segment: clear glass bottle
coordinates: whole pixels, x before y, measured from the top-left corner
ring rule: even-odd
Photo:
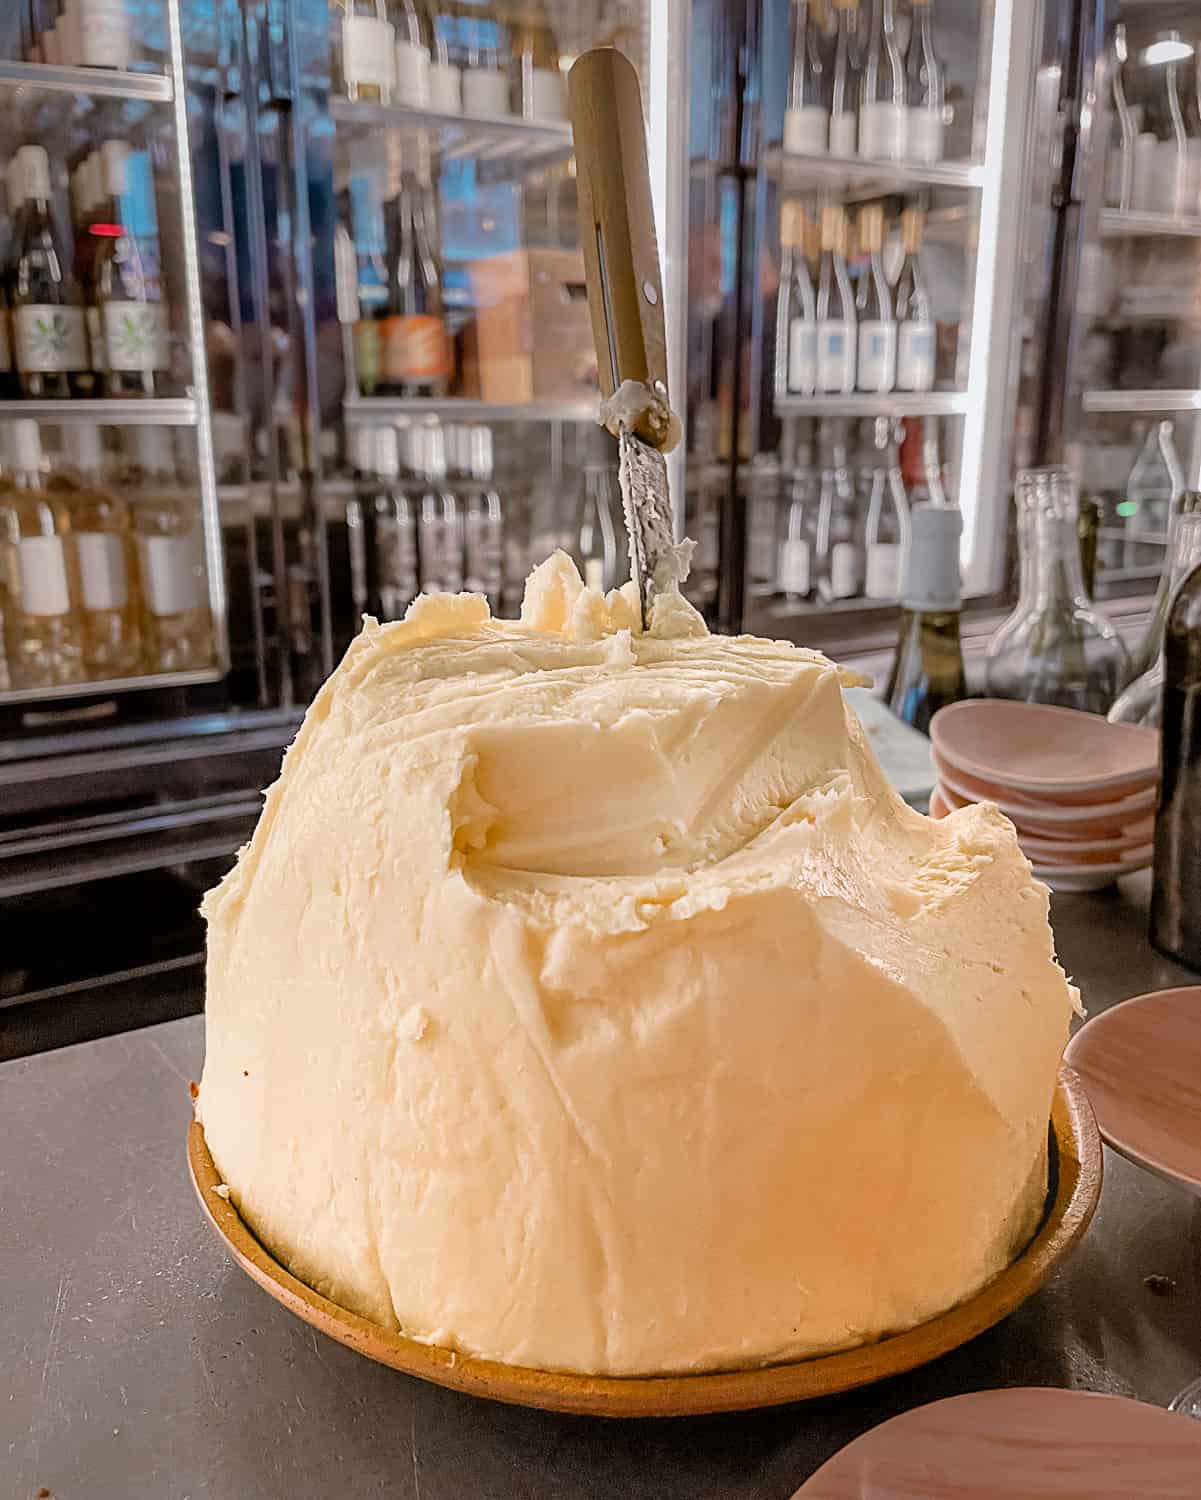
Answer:
[[[35,688],[81,682],[84,677],[82,638],[75,602],[73,559],[69,546],[70,515],[61,497],[46,490],[39,430],[34,420],[20,417],[9,425],[10,474],[0,494],[0,544],[3,548],[7,589],[6,652],[12,685],[17,688]]]
[[[785,151],[798,154],[824,154],[829,148],[830,107],[822,47],[821,28],[808,0],[792,0],[790,22],[790,69],[782,138]]]
[[[966,697],[966,683],[960,636],[961,592],[959,557],[963,518],[957,508],[925,503],[914,507],[911,518],[912,536],[902,590],[902,616],[891,675],[885,698],[892,712],[926,734],[934,714],[941,708]]]
[[[777,380],[781,387],[791,393],[809,395],[815,391],[817,383],[817,326],[816,291],[806,251],[806,221],[801,205],[786,200],[781,206],[781,261],[776,323],[777,357],[783,363]]]
[[[400,620],[419,591],[416,509],[400,478],[400,435],[394,426],[383,426],[374,430],[372,442],[372,477],[365,491],[366,582],[369,612],[382,622]]]
[[[395,78],[395,34],[388,16],[387,0],[335,0],[337,10],[341,12],[340,52],[342,88],[347,98],[356,101],[386,104],[391,102]]]
[[[871,471],[865,535],[866,555],[864,595],[870,599],[887,601],[899,598],[910,542],[910,509],[899,460],[900,425],[883,416],[874,420],[875,463]]]
[[[932,300],[922,271],[920,257],[924,217],[921,208],[909,207],[903,211],[901,223],[904,258],[895,289],[895,312],[897,324],[897,389],[904,391],[929,391],[935,383],[937,336]]]
[[[514,23],[511,40],[513,67],[513,111],[529,121],[558,122],[566,119],[566,99],[563,75],[559,66],[559,48],[543,0],[521,0]]]
[[[817,593],[823,602],[852,598],[861,594],[864,572],[864,555],[855,490],[851,477],[845,421],[832,420],[825,431],[819,434],[819,446],[822,451],[822,468],[815,545],[814,570]]]
[[[763,596],[772,593],[775,574],[775,537],[781,482],[781,473],[778,461],[773,454],[760,453],[753,457],[747,474],[747,542],[746,565],[750,588],[756,595]]]
[[[92,225],[92,232],[99,240],[91,273],[99,335],[103,349],[104,393],[110,397],[153,396],[156,392],[156,372],[161,346],[161,310],[157,288],[148,281],[135,234],[126,222],[130,146],[122,141],[105,141],[101,155],[108,209],[106,221]]]
[[[898,161],[905,159],[907,147],[907,124],[905,67],[898,42],[894,0],[873,0],[869,40],[862,78],[858,141],[858,151],[861,156],[877,160]]]
[[[383,381],[384,327],[389,314],[390,279],[388,266],[384,206],[384,169],[376,164],[352,162],[348,191],[355,266],[355,288],[357,299],[357,317],[354,323],[353,340],[356,373],[361,393],[368,396],[378,394]]]
[[[945,119],[945,72],[935,46],[933,16],[933,0],[912,0],[912,23],[906,60],[907,154],[912,161],[935,164],[943,158]]]
[[[1165,538],[1169,554],[1181,496],[1185,490],[1184,473],[1174,446],[1172,422],[1165,420],[1150,427],[1127,483],[1125,502],[1118,507],[1123,517],[1125,534],[1122,546],[1122,566],[1130,570],[1159,555]],[[1166,566],[1161,573],[1150,625],[1132,661],[1132,675],[1139,676],[1159,657],[1171,596],[1170,571]]]
[[[1129,658],[1114,627],[1090,602],[1084,587],[1077,530],[1078,508],[1075,481],[1070,471],[1061,467],[1020,471],[1015,488],[1019,547],[1019,598],[1015,609],[994,634],[985,653],[988,696],[1053,704],[1099,713],[1110,710],[1126,672]]]
[[[502,117],[510,114],[510,89],[507,68],[509,57],[507,36],[500,24],[493,6],[488,3],[473,7],[467,23],[468,39],[462,79],[463,113],[478,117]]]
[[[407,172],[402,175],[397,206],[397,255],[391,271],[388,311],[382,326],[381,388],[389,393],[412,397],[445,395],[453,372],[453,352],[443,319],[442,274],[437,243],[437,225],[432,219],[432,196],[415,174]]]
[[[620,561],[623,528],[611,465],[593,462],[585,465],[575,535],[575,557],[585,584],[604,593],[624,582]]]
[[[143,633],[147,666],[153,671],[168,672],[191,670],[211,665],[213,653],[211,626],[205,586],[204,539],[195,500],[177,481],[166,428],[145,427],[132,430],[139,487],[133,502],[133,519],[143,613]]]
[[[395,39],[395,59],[392,98],[395,103],[418,109],[430,107],[430,49],[428,43],[428,20],[416,0],[393,0],[392,14]]]
[[[24,198],[9,286],[13,315],[15,352],[22,394],[27,397],[61,399],[74,394],[76,376],[90,375],[82,298],[77,280],[65,266],[52,213],[49,158],[44,147],[27,144],[17,154]]]
[[[1186,492],[1181,498],[1176,512],[1169,551],[1160,590],[1167,602],[1162,627],[1156,632],[1155,641],[1145,640],[1139,654],[1150,648],[1154,653],[1149,665],[1125,687],[1107,715],[1112,722],[1138,723],[1154,727],[1159,726],[1164,679],[1163,658],[1163,639],[1171,604],[1186,577],[1201,563],[1201,492]]]
[[[786,507],[777,549],[776,592],[790,603],[800,603],[810,598],[814,586],[813,566],[821,493],[818,475],[813,464],[813,454],[809,445],[800,445],[797,449],[793,471],[789,482]]]
[[[79,65],[122,70],[129,69],[132,57],[132,39],[131,35],[132,9],[127,0],[75,0],[78,14],[77,32],[80,50]]]
[[[1129,55],[1126,25],[1119,20],[1114,27],[1111,67],[1114,114],[1117,124],[1117,141],[1111,145],[1110,165],[1106,175],[1106,200],[1112,206],[1128,211],[1134,206],[1134,163],[1138,131],[1135,117],[1128,100],[1126,85],[1126,67]]]
[[[855,390],[856,336],[856,315],[854,295],[846,263],[846,221],[843,209],[837,204],[824,204],[821,210],[821,257],[818,280],[817,305],[817,387],[819,391],[848,394]]]
[[[452,4],[439,4],[434,0],[430,7],[428,18],[430,49],[429,78],[429,105],[431,109],[446,114],[461,114],[463,110],[462,75],[459,63],[460,49],[455,44],[460,41],[459,31],[463,17],[460,13],[462,8]]]
[[[898,333],[892,294],[883,266],[883,208],[879,203],[865,205],[859,214],[858,229],[860,250],[867,255],[867,266],[859,277],[856,304],[858,350],[856,372],[859,391],[883,394],[893,391],[896,384]]]
[[[831,82],[829,148],[832,154],[845,157],[854,156],[857,148],[861,61],[860,14],[858,0],[832,0],[837,19]]]
[[[465,590],[485,594],[494,617],[501,614],[504,579],[504,515],[501,497],[494,484],[492,430],[485,425],[477,424],[468,428],[468,460],[470,481],[465,507],[464,523],[465,539]]]
[[[413,466],[422,482],[422,492],[419,504],[418,549],[421,588],[424,593],[459,593],[463,586],[463,527],[459,498],[447,484],[444,433],[438,424],[412,429],[418,450]]]
[[[62,494],[70,517],[85,670],[91,679],[113,679],[134,674],[140,666],[141,652],[138,599],[134,585],[133,535],[130,508],[104,481],[102,449],[98,427],[91,422],[75,422],[64,427],[65,466]]]

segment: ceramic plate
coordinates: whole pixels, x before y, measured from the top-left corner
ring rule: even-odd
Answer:
[[[1144,786],[1158,774],[1159,732],[1145,727],[1110,723],[1101,716],[1047,705],[988,699],[969,699],[942,708],[932,719],[930,730],[934,751],[952,765],[994,787],[1050,797],[1059,802],[1106,802]]]
[[[1153,823],[1158,787],[1158,778],[1126,797],[1109,802],[1080,805],[1061,804],[1049,798],[1023,797],[1019,794],[990,788],[954,767],[942,757],[935,756],[940,786],[951,802],[961,805],[983,800],[993,801],[1018,827],[1027,827],[1035,834],[1044,829],[1046,837],[1058,837],[1065,833],[1105,837],[1136,828],[1150,830]]]
[[[1046,1215],[1033,1240],[1011,1265],[970,1299],[930,1322],[860,1347],[807,1360],[753,1369],[691,1375],[623,1378],[584,1376],[517,1367],[471,1357],[412,1340],[339,1307],[291,1275],[254,1236],[229,1200],[214,1191],[221,1184],[198,1121],[191,1122],[188,1140],[188,1165],[204,1213],[239,1267],[293,1314],[370,1359],[438,1384],[501,1401],[546,1409],[616,1417],[691,1415],[778,1405],[847,1390],[916,1367],[956,1347],[1000,1321],[1038,1289],[1087,1228],[1100,1193],[1102,1160],[1100,1140],[1082,1087],[1069,1068],[1060,1069],[1051,1115],[1050,1185]]]
[[[1065,1054],[1084,1082],[1104,1140],[1127,1158],[1201,1195],[1201,985],[1170,989],[1136,997],[1111,1008],[1089,1021],[1072,1039]]]
[[[818,1470],[795,1494],[794,1500],[954,1500],[1162,1500],[1194,1500],[1201,1492],[1201,1422],[1125,1397],[1066,1389],[1010,1388],[959,1395],[902,1413],[853,1441]]]
[[[1152,847],[1149,845],[1133,852],[1127,860],[1105,865],[1084,865],[1064,867],[1043,867],[1030,858],[1034,875],[1059,893],[1085,893],[1103,889],[1121,877],[1146,868],[1152,861]]]

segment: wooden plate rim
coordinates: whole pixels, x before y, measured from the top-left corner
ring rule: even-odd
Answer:
[[[840,1392],[907,1371],[953,1349],[999,1322],[1042,1286],[1058,1263],[1082,1236],[1095,1210],[1101,1188],[1102,1152],[1100,1136],[1081,1083],[1072,1069],[1061,1065],[1051,1114],[1054,1194],[1039,1230],[1021,1255],[974,1296],[931,1321],[870,1344],[801,1361],[744,1370],[646,1377],[586,1376],[512,1366],[417,1342],[340,1307],[291,1275],[256,1239],[230,1202],[213,1191],[221,1183],[198,1120],[190,1123],[187,1149],[190,1174],[205,1215],[240,1268],[285,1307],[318,1330],[379,1363],[444,1386],[502,1402],[555,1411],[615,1417],[686,1416],[780,1405]]]

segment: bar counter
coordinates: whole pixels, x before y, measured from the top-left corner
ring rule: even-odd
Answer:
[[[5,1390],[0,1406],[0,1491],[19,1500],[48,1493],[56,1500],[324,1500],[385,1494],[400,1500],[706,1500],[786,1500],[823,1461],[854,1436],[909,1407],[955,1393],[1004,1385],[1055,1385],[1121,1393],[1162,1405],[1201,1370],[1201,1201],[1106,1152],[1102,1201],[1086,1238],[1044,1289],[995,1330],[921,1370],[850,1394],[763,1412],[688,1420],[611,1422],[510,1408],[445,1391],[372,1364],[294,1319],[233,1266],[201,1217],[183,1161],[191,1079],[201,1075],[204,1023],[197,1016],[0,1065],[0,1362]],[[1080,985],[1090,1014],[1141,991],[1192,982],[1194,976],[1154,954],[1146,940],[1146,874],[1096,895],[1055,897],[1053,915],[1061,961]]]

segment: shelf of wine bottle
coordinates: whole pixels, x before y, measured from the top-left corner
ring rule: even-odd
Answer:
[[[0,61],[0,91],[24,89],[86,97],[151,102],[170,102],[173,96],[172,79],[164,74],[126,72],[93,67],[60,66],[38,63]]]
[[[791,192],[828,192],[855,199],[878,197],[913,187],[936,186],[975,190],[983,187],[984,169],[980,164],[956,161],[944,161],[930,164],[902,161],[888,161],[830,155],[798,155],[774,147],[763,154],[765,170]]]
[[[225,674],[224,669],[213,666],[173,672],[149,673],[103,680],[82,680],[67,684],[22,687],[0,690],[0,707],[16,704],[21,705],[65,699],[79,700],[143,689],[164,689],[219,681]]]
[[[790,394],[777,396],[774,404],[776,416],[845,417],[869,418],[878,416],[893,418],[925,416],[963,416],[968,408],[967,392],[934,390],[926,392],[894,392],[886,394],[867,393],[798,395]]]
[[[599,397],[579,400],[541,400],[510,405],[502,405],[481,400],[462,398],[363,397],[345,402],[344,417],[349,426],[378,426],[402,417],[416,418],[429,417],[451,421],[499,423],[530,422],[596,423],[598,416]]]
[[[46,400],[34,399],[0,400],[0,421],[28,417],[54,423],[83,422],[113,427],[167,426],[182,427],[196,426],[197,406],[193,398],[135,398],[123,399],[82,397],[77,399]]]
[[[1175,216],[1169,214],[1129,210],[1103,209],[1100,218],[1100,231],[1103,238],[1134,238],[1171,236],[1187,238],[1201,238],[1201,217]]]
[[[1160,390],[1088,390],[1083,393],[1083,407],[1086,412],[1097,413],[1131,414],[1143,413],[1152,414],[1178,412],[1201,412],[1201,390],[1164,389]]]
[[[482,117],[443,113],[408,106],[358,101],[336,96],[330,99],[331,114],[338,126],[351,131],[374,134],[383,128],[426,137],[432,149],[445,160],[458,158],[536,166],[568,158],[572,152],[572,136],[568,123],[531,122],[516,116]]]

